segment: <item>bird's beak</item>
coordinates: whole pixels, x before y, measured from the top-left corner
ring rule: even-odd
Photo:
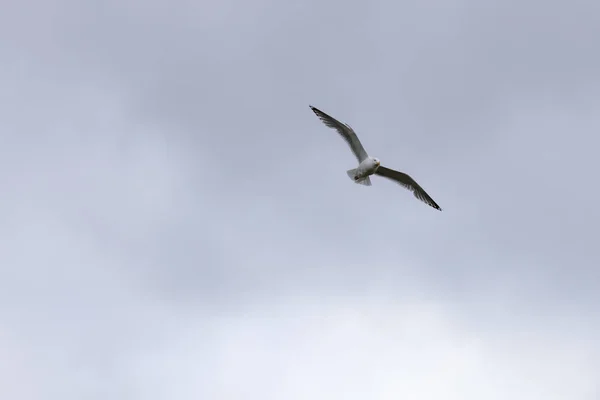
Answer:
[[[376,164],[378,166],[380,166],[380,161],[377,161]]]

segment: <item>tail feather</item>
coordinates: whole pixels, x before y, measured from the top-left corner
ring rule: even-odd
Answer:
[[[369,176],[365,176],[367,177],[361,179],[357,181],[356,182],[356,183],[367,186],[371,186],[372,185]]]
[[[355,178],[357,170],[358,169],[351,169],[347,171],[347,174],[355,183],[367,186],[371,186],[370,176],[367,176],[357,180]]]

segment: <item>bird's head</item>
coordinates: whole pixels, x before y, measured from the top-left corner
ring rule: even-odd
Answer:
[[[380,165],[380,160],[376,158],[373,158],[374,165],[375,164],[378,168]]]

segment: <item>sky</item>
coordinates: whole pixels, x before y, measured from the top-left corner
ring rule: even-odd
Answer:
[[[597,154],[600,126],[600,5],[597,1],[451,0],[346,2],[341,0],[275,1],[108,0],[103,2],[60,0],[7,1],[0,15],[0,397],[15,400],[144,399],[269,400],[274,399],[597,400],[600,396],[600,222]],[[372,187],[353,184],[344,171],[355,167],[355,158],[339,135],[316,119],[309,104],[353,126],[367,151],[386,166],[411,174],[444,210],[436,211],[393,182],[374,177]]]

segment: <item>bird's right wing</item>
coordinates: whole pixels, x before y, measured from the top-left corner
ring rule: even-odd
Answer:
[[[425,203],[434,208],[442,211],[438,204],[433,200],[417,182],[408,175],[404,173],[381,166],[376,170],[375,174],[382,176],[395,181],[407,189],[413,192],[414,196]]]
[[[309,106],[311,109],[325,125],[336,130],[348,144],[358,160],[359,163],[366,159],[368,155],[362,145],[353,129],[348,124],[342,123],[334,118],[312,106]]]

